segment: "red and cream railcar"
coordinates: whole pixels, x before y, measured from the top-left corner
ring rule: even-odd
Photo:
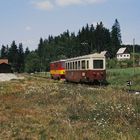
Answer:
[[[77,57],[65,60],[65,68],[66,70],[65,77],[67,81],[76,82],[87,82],[104,81],[106,78],[106,69],[105,56],[102,54],[94,53],[96,54],[93,54]]]
[[[50,63],[50,74],[52,79],[58,79],[65,78],[65,60],[58,60],[60,61],[55,61]]]

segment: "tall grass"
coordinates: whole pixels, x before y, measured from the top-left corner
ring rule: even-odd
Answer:
[[[107,79],[109,83],[113,86],[118,86],[124,88],[126,88],[127,82],[128,81],[132,81],[132,88],[136,90],[140,90],[140,68],[138,67],[134,69],[135,68],[116,69],[113,69],[107,70]]]

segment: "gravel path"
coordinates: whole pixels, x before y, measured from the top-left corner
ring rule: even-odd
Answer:
[[[13,79],[24,79],[24,77],[21,77],[11,73],[0,73],[0,81],[9,81]]]

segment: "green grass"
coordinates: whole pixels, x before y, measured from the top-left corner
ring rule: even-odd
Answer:
[[[129,87],[127,85],[127,81],[132,81],[132,85],[131,89],[134,90],[139,90],[140,92],[140,67],[134,67],[136,68],[132,68],[118,69],[108,69],[107,72],[107,80],[110,85],[111,86],[117,88],[125,89],[129,89]],[[38,76],[46,78],[50,78],[50,73],[48,72],[43,72],[39,73],[35,73],[34,76]]]
[[[107,80],[110,84],[111,85],[117,87],[117,86],[121,88],[127,89],[128,88],[127,86],[127,82],[125,81],[130,81],[128,80],[132,81],[132,89],[135,90],[140,90],[140,67],[136,67],[135,69],[131,68],[119,69],[113,69],[107,70]]]

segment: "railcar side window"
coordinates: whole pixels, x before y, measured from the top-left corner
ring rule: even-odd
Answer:
[[[68,66],[67,65],[69,64],[65,63],[65,68],[68,69]]]
[[[89,69],[89,61],[87,59],[87,69]]]
[[[70,69],[72,69],[72,62],[70,62]]]
[[[77,60],[75,63],[75,69],[77,69]]]
[[[57,69],[58,65],[59,64],[55,63],[54,69]]]
[[[93,60],[93,68],[96,69],[103,69],[103,60]]]
[[[85,69],[85,60],[83,60],[82,63],[82,69]]]
[[[69,61],[67,65],[69,66],[67,66],[68,68],[67,67],[68,71],[70,67]]]
[[[76,69],[74,67],[74,61],[73,64],[72,69]]]
[[[68,63],[66,63],[67,65],[66,69],[68,69]]]
[[[78,61],[78,69],[80,69],[80,61]]]

